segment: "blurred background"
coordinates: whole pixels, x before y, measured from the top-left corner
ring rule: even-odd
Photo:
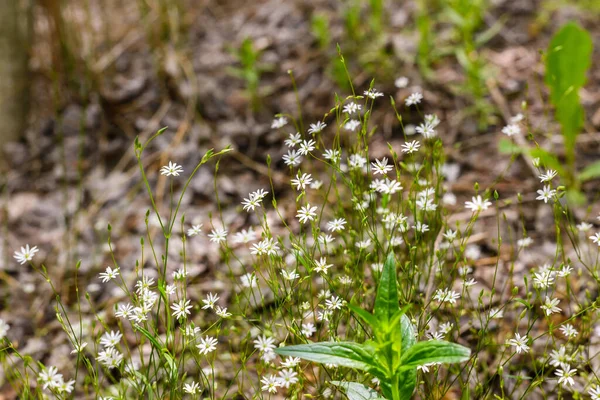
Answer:
[[[109,261],[106,226],[111,222],[115,254],[123,265],[133,266],[139,255],[139,237],[145,233],[144,217],[148,204],[132,148],[136,135],[145,140],[162,127],[169,127],[149,148],[144,158],[161,208],[168,192],[167,181],[156,172],[171,159],[190,172],[207,149],[233,145],[235,151],[221,167],[218,193],[225,222],[233,227],[243,226],[245,217],[239,213],[239,202],[250,190],[269,184],[265,160],[268,153],[274,161],[273,181],[282,197],[290,188],[277,170],[286,171],[281,159],[284,133],[270,128],[274,115],[282,112],[297,116],[300,103],[304,124],[315,122],[333,107],[336,93],[342,97],[368,89],[371,82],[386,95],[373,113],[379,131],[372,146],[374,156],[387,153],[387,143],[403,142],[403,135],[389,102],[390,95],[399,104],[413,91],[424,93],[424,113],[436,113],[443,123],[439,130],[450,160],[458,165],[461,173],[451,189],[459,198],[471,196],[474,181],[485,187],[507,164],[506,155],[498,154],[497,133],[526,103],[531,123],[550,136],[554,128],[544,87],[541,54],[558,26],[574,19],[589,30],[597,44],[600,37],[600,2],[596,0],[397,0],[272,0],[264,1],[216,0],[0,0],[0,232],[0,317],[9,323],[25,353],[56,366],[69,347],[64,337],[46,336],[60,330],[51,307],[52,292],[28,266],[20,266],[11,258],[14,251],[27,243],[41,247],[35,261],[46,265],[65,304],[76,297],[74,279],[99,303],[115,301],[98,286],[97,274]],[[187,221],[201,221],[217,209],[214,200],[213,171],[201,171],[184,199]],[[586,131],[593,133],[600,129],[600,69],[593,67],[581,97],[587,114]],[[219,282],[218,254],[199,246],[189,252],[201,287]],[[536,177],[523,177],[524,163],[517,161],[498,186],[508,194],[536,188]],[[579,153],[582,164],[598,158],[598,136]],[[416,110],[402,112],[407,127],[422,121],[422,114]],[[531,226],[543,229],[544,223],[533,209]],[[74,269],[77,260],[83,260],[77,276]],[[593,65],[597,65],[599,49],[596,45]]]

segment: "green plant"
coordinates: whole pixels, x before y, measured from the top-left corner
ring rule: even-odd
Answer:
[[[407,399],[411,397],[417,382],[417,367],[432,363],[456,363],[468,360],[471,350],[458,344],[437,340],[417,342],[415,328],[406,314],[408,307],[400,308],[397,286],[396,265],[393,253],[390,252],[384,265],[376,296],[373,314],[353,304],[348,304],[349,308],[372,329],[373,338],[361,344],[353,342],[323,342],[283,347],[276,350],[278,354],[303,358],[313,362],[333,364],[364,371],[379,379],[382,391],[386,398],[394,400]],[[372,393],[370,389],[357,382],[336,382],[333,383],[345,388],[350,399],[355,400],[365,398],[363,393]]]
[[[262,72],[268,69],[266,65],[260,65],[259,61],[261,54],[260,50],[255,49],[253,42],[250,38],[246,38],[241,44],[239,48],[230,50],[235,57],[240,65],[239,67],[229,67],[227,70],[230,74],[241,79],[245,82],[246,93],[250,100],[252,109],[256,111],[260,105],[259,85]]]

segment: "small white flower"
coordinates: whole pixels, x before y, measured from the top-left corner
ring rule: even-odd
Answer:
[[[289,166],[297,166],[301,163],[302,159],[302,155],[298,152],[295,150],[288,150],[287,154],[283,155],[282,158],[283,159],[285,164]]]
[[[185,300],[183,299],[178,302],[174,303],[170,306],[173,311],[173,317],[177,318],[178,319],[183,319],[187,318],[187,315],[191,313],[190,312],[189,310],[193,307],[190,305],[190,300]]]
[[[556,298],[552,299],[547,296],[546,297],[545,302],[541,307],[545,312],[546,316],[548,316],[554,313],[558,313],[562,310],[557,306],[560,302],[560,300]]]
[[[215,304],[219,299],[219,298],[216,294],[210,293],[202,301],[205,305],[201,308],[204,309],[213,309],[215,305]]]
[[[528,247],[533,243],[533,239],[529,237],[525,237],[521,239],[520,238],[517,242],[517,245],[519,248],[523,248]]]
[[[241,285],[246,288],[253,288],[257,287],[258,283],[256,276],[254,273],[246,273],[240,277]]]
[[[573,378],[575,375],[577,371],[577,369],[573,369],[568,365],[564,365],[560,368],[558,368],[555,372],[555,376],[559,377],[558,382],[559,386],[565,384],[570,386],[574,386],[575,382]]]
[[[119,274],[119,268],[112,269],[110,266],[107,266],[105,272],[98,274],[101,279],[103,283],[105,283],[111,280],[116,278]]]
[[[343,230],[346,223],[346,220],[343,218],[337,218],[327,223],[327,228],[329,231],[338,232]]]
[[[568,338],[576,337],[578,335],[578,331],[574,328],[572,324],[564,324],[559,328],[562,333]]]
[[[7,336],[8,331],[10,328],[10,327],[4,320],[0,319],[0,341]]]
[[[600,400],[600,386],[598,385],[594,385],[596,386],[589,389],[591,390],[588,390],[588,394],[591,396],[591,400]]]
[[[507,345],[509,345],[515,347],[515,351],[518,353],[525,353],[529,352],[529,347],[527,343],[529,339],[527,335],[523,336],[516,332],[514,338],[510,339],[507,341]]]
[[[343,112],[351,115],[361,110],[362,106],[356,103],[352,102],[350,102],[343,107]]]
[[[297,132],[296,134],[291,133],[289,134],[289,138],[284,141],[284,144],[288,147],[292,148],[301,143],[302,140],[301,137],[300,133]]]
[[[315,206],[311,207],[307,202],[307,205],[301,208],[298,212],[296,216],[299,220],[301,223],[305,223],[308,221],[312,221],[316,218],[317,214],[316,215],[317,206]]]
[[[100,344],[106,348],[112,347],[116,347],[120,341],[123,335],[119,332],[111,331],[110,333],[106,331],[100,340]]]
[[[598,232],[593,235],[594,236],[589,236],[589,239],[591,239],[593,243],[597,244],[600,248],[600,232]]]
[[[222,318],[227,318],[233,315],[231,314],[233,313],[228,312],[227,309],[219,306],[216,306],[215,313]]]
[[[293,368],[297,366],[300,362],[301,361],[299,357],[287,357],[285,361],[281,362],[281,367],[288,368]]]
[[[460,294],[456,292],[449,289],[437,289],[435,293],[433,299],[441,303],[447,302],[451,304],[456,304],[458,298],[459,299],[460,298]]]
[[[316,266],[314,270],[317,272],[325,274],[327,274],[327,270],[331,267],[332,267],[332,264],[327,264],[327,262],[326,258],[322,257],[321,257],[319,261],[315,261]]]
[[[165,176],[179,176],[179,174],[183,172],[183,168],[177,164],[170,161],[169,162],[168,166],[164,166],[160,169],[160,173]]]
[[[311,140],[306,141],[305,139],[300,145],[299,152],[301,155],[306,155],[308,154],[315,149],[315,141],[311,139]]]
[[[211,242],[218,243],[225,241],[227,237],[227,230],[220,228],[216,228],[218,229],[214,229],[208,234],[208,238],[209,236]]]
[[[201,229],[203,225],[204,224],[199,224],[197,225],[193,225],[192,228],[188,229],[187,234],[189,237],[195,236],[201,233]]]
[[[244,229],[234,235],[234,242],[237,243],[247,243],[256,240],[256,234],[253,228],[251,226],[248,230]]]
[[[521,130],[519,126],[515,124],[511,124],[504,127],[503,126],[502,133],[510,137],[514,136],[515,135],[519,135],[521,132]]]
[[[311,174],[305,173],[304,172],[301,176],[299,172],[298,174],[297,172],[296,178],[291,180],[292,186],[296,186],[296,190],[305,190],[306,186],[310,184],[312,180]]]
[[[382,158],[384,159],[378,160],[376,158],[376,161],[371,163],[373,167],[373,173],[376,174],[380,174],[384,175],[388,172],[393,170],[393,166],[389,165],[388,166],[388,161],[387,157]]]
[[[408,96],[409,97],[405,100],[405,104],[407,107],[410,106],[415,105],[420,103],[423,98],[423,96],[421,93],[417,92],[415,92]]]
[[[315,124],[310,124],[310,128],[308,129],[308,133],[313,134],[320,132],[327,126],[326,124],[320,121],[319,121]]]
[[[340,152],[340,150],[334,149],[326,149],[324,153],[323,152],[323,157],[327,160],[329,160],[335,163],[336,162],[338,161],[341,155]]]
[[[298,382],[297,373],[291,369],[284,369],[279,372],[279,375],[278,380],[281,386],[287,388],[288,388],[292,385]]]
[[[262,390],[273,394],[276,393],[281,384],[278,378],[274,375],[271,375],[261,378]]]
[[[184,384],[183,389],[184,392],[190,394],[195,395],[200,393],[201,392],[200,385],[196,382],[194,381],[190,384]]]
[[[424,123],[426,124],[421,124],[416,128],[416,132],[422,135],[426,138],[431,138],[437,136],[437,132],[435,131],[434,126],[428,123]]]
[[[25,247],[21,247],[20,252],[19,251],[15,251],[13,257],[21,264],[23,264],[27,262],[32,260],[34,256],[39,250],[36,245],[32,247],[31,249],[27,243]]]
[[[355,131],[361,124],[361,122],[359,120],[351,119],[344,124],[343,129],[349,131]]]
[[[556,195],[556,190],[552,189],[551,189],[549,185],[545,185],[542,190],[537,190],[537,192],[540,196],[537,197],[536,200],[542,200],[546,203]]]
[[[376,99],[378,97],[382,97],[383,95],[383,93],[377,91],[376,89],[372,88],[364,92],[364,95],[372,99]]]
[[[195,345],[198,349],[200,354],[205,355],[216,350],[218,342],[218,340],[217,339],[213,337],[207,336],[208,337],[200,338],[199,344]]]
[[[327,309],[331,310],[340,309],[344,306],[344,302],[340,297],[334,296],[326,300],[326,305]]]
[[[411,154],[418,151],[420,147],[420,142],[416,140],[415,141],[407,142],[406,143],[402,145],[402,152],[405,153]]]
[[[474,212],[479,212],[485,210],[487,210],[490,205],[492,205],[492,203],[488,201],[483,199],[479,194],[477,197],[472,197],[472,201],[469,201],[465,202],[465,208],[470,209]]]
[[[281,117],[275,118],[272,122],[271,128],[273,129],[277,129],[281,128],[287,124],[288,122],[286,118],[282,116]]]
[[[545,174],[542,174],[539,176],[540,180],[542,183],[546,182],[550,182],[557,174],[558,173],[554,170],[548,169]]]
[[[581,223],[576,225],[576,228],[581,232],[586,232],[592,228],[593,226],[593,225],[583,221]]]
[[[312,323],[305,323],[307,324],[302,324],[302,328],[301,333],[308,338],[310,338],[317,330],[314,324]]]
[[[407,77],[403,76],[401,76],[396,79],[394,83],[396,85],[394,86],[400,89],[405,88],[406,88],[409,82],[409,80]]]
[[[264,335],[260,336],[262,337],[258,337],[253,341],[255,349],[259,351],[264,353],[267,352],[272,352],[276,348],[275,341],[272,337],[267,337]]]

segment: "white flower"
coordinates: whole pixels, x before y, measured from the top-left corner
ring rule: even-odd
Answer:
[[[287,357],[285,361],[281,362],[281,367],[288,368],[292,368],[297,366],[300,362],[301,361],[299,357]]]
[[[174,284],[170,284],[165,287],[165,290],[168,295],[172,295],[176,293],[176,286]]]
[[[600,400],[600,386],[598,385],[597,385],[594,387],[589,389],[588,393],[591,397],[592,400]]]
[[[302,157],[300,153],[295,150],[288,150],[287,154],[283,155],[282,158],[283,159],[285,164],[289,166],[296,166],[300,164],[302,160]]]
[[[503,309],[493,308],[489,310],[489,317],[493,319],[502,319],[503,317]]]
[[[502,133],[510,137],[514,136],[515,135],[519,135],[521,132],[521,130],[519,126],[515,124],[511,124],[504,127],[503,126]]]
[[[581,223],[576,225],[576,228],[581,232],[585,232],[589,230],[593,227],[593,225],[583,221]]]
[[[198,394],[201,392],[200,385],[196,382],[194,381],[190,384],[184,384],[183,389],[184,392],[193,395]]]
[[[420,142],[416,140],[415,141],[407,142],[406,143],[402,145],[402,152],[405,153],[411,154],[419,150],[420,146]]]
[[[343,125],[344,130],[351,131],[355,131],[361,124],[362,123],[358,120],[352,119],[348,121]]]
[[[59,386],[63,381],[62,374],[59,374],[57,368],[53,366],[42,370],[38,376],[38,380],[43,384],[43,388],[46,389],[48,388],[53,389]]]
[[[110,347],[98,353],[96,360],[105,366],[110,369],[117,368],[121,363],[123,359],[123,355],[117,350],[113,347]]]
[[[266,337],[265,335],[261,335],[263,336],[258,337],[253,341],[255,349],[263,353],[270,352],[274,352],[272,351],[276,348],[275,344],[275,340],[271,337]]]
[[[383,93],[377,91],[376,89],[372,88],[364,92],[364,95],[372,99],[376,99],[378,97],[382,97],[383,95]]]
[[[445,233],[443,235],[449,242],[453,242],[455,240],[457,236],[457,232],[451,229],[447,229]]]
[[[315,144],[316,144],[314,140],[310,140],[308,141],[304,140],[300,145],[299,152],[302,155],[307,155],[307,154],[315,149]]]
[[[417,221],[415,225],[412,227],[414,228],[416,232],[423,233],[427,232],[429,231],[429,227],[428,225],[421,222],[422,221]]]
[[[105,283],[111,280],[116,278],[119,274],[119,268],[112,269],[110,266],[107,266],[105,271],[104,273],[100,273],[99,276],[101,279],[103,283]]]
[[[234,237],[234,242],[237,243],[247,243],[251,241],[256,240],[256,234],[253,228],[251,227],[247,230],[243,229],[242,231],[235,234]]]
[[[32,260],[34,256],[39,250],[36,245],[32,247],[31,249],[27,243],[25,247],[21,247],[20,252],[19,251],[15,251],[13,257],[21,264],[23,264],[27,262]]]
[[[0,341],[7,336],[8,331],[10,328],[10,327],[4,320],[0,319]]]
[[[517,242],[517,245],[519,248],[523,248],[528,247],[533,243],[533,239],[529,237],[525,237],[521,239],[520,238]]]
[[[199,342],[200,343],[195,346],[199,349],[199,354],[205,355],[216,350],[218,342],[217,338],[212,337],[208,336],[206,337],[202,338],[201,337]]]
[[[472,201],[469,201],[465,202],[465,208],[470,209],[474,212],[478,212],[480,211],[487,210],[490,205],[492,205],[492,203],[486,200],[484,201],[482,197],[479,195],[476,197],[472,197]]]
[[[195,236],[201,233],[201,229],[203,225],[204,224],[200,224],[198,225],[193,225],[192,228],[188,229],[187,234],[189,237]]]
[[[315,269],[316,272],[322,273],[326,274],[328,269],[333,266],[331,264],[327,264],[327,262],[326,258],[322,257],[321,257],[319,261],[315,261],[316,266]]]
[[[340,158],[341,154],[340,155],[340,150],[334,149],[326,149],[323,155],[324,158],[331,161],[335,163]]]
[[[564,365],[560,368],[555,371],[555,375],[559,377],[558,381],[559,385],[568,384],[566,385],[572,386],[576,383],[575,382],[573,378],[575,375],[577,371],[577,369],[573,369],[568,365]]]
[[[547,295],[545,301],[545,303],[540,307],[546,312],[544,313],[548,316],[554,313],[560,312],[562,310],[557,306],[560,302],[560,300],[555,298],[551,300]]]
[[[589,236],[589,239],[591,239],[593,243],[597,244],[600,248],[600,232],[598,232],[593,235],[594,236]]]
[[[389,165],[388,166],[388,161],[387,157],[382,158],[384,159],[378,160],[376,158],[376,161],[371,163],[373,167],[373,173],[376,174],[380,174],[384,175],[388,172],[393,170],[393,166]]]
[[[372,241],[370,240],[372,239],[367,238],[367,239],[360,241],[356,242],[356,247],[360,249],[366,249],[371,246]]]
[[[302,328],[301,333],[308,338],[312,336],[317,330],[314,324],[312,323],[305,323],[307,324],[302,324]]]
[[[290,133],[289,136],[289,138],[284,141],[284,144],[288,147],[292,148],[299,144],[302,141],[300,133],[295,133],[297,134]]]
[[[545,174],[542,174],[539,176],[540,180],[542,183],[546,182],[550,182],[557,174],[558,173],[554,170],[548,169]]]
[[[100,344],[106,348],[112,347],[116,347],[119,343],[123,335],[119,332],[111,331],[110,333],[106,331],[100,340]]]
[[[281,273],[284,279],[289,280],[287,281],[292,281],[300,277],[300,275],[295,271],[297,270],[286,271],[288,270],[282,270]]]
[[[253,244],[251,248],[251,254],[256,255],[276,255],[279,248],[277,244],[273,238],[268,238],[263,240],[256,244]]]
[[[258,282],[255,274],[253,273],[246,273],[240,277],[241,285],[246,288],[252,288],[257,287]]]
[[[327,229],[330,231],[338,232],[344,229],[345,223],[346,225],[346,220],[343,218],[337,218],[327,223]]]
[[[129,304],[119,304],[116,312],[115,313],[115,317],[129,319],[130,315],[132,315],[134,309],[132,305],[128,303]]]
[[[573,355],[567,354],[567,350],[565,346],[561,344],[558,351],[552,350],[550,356],[550,360],[549,364],[555,367],[559,367],[563,365],[567,365],[573,361]]]
[[[560,327],[560,330],[563,334],[564,335],[569,338],[575,337],[578,335],[578,331],[570,324],[565,324]]]
[[[183,268],[179,268],[177,271],[173,271],[172,274],[174,280],[184,280],[188,274],[188,271]]]
[[[521,113],[516,114],[518,115],[513,116],[510,120],[511,123],[517,123],[523,120],[524,118],[523,114]]]
[[[311,174],[305,173],[304,172],[301,176],[299,172],[298,174],[297,172],[296,178],[291,180],[292,186],[296,186],[296,190],[303,190],[307,187],[305,186],[308,185],[312,182],[312,179]]]
[[[262,390],[273,394],[277,393],[277,389],[281,386],[281,384],[278,378],[274,375],[271,375],[261,378],[262,387],[261,388]]]
[[[523,336],[516,332],[514,338],[510,339],[507,341],[507,345],[509,345],[515,347],[515,351],[518,353],[524,352],[525,353],[529,352],[529,347],[527,343],[529,339],[527,335]]]
[[[307,205],[301,208],[298,212],[296,216],[298,218],[301,223],[305,223],[308,221],[313,221],[316,216],[317,205],[312,207],[307,202]]]
[[[409,80],[407,77],[401,76],[396,79],[394,83],[397,88],[401,89],[407,87]]]
[[[281,386],[287,388],[288,388],[293,384],[297,383],[298,382],[297,373],[291,369],[285,369],[281,371],[280,370],[278,380]]]
[[[227,308],[223,308],[219,306],[216,306],[215,313],[222,318],[227,318],[233,315],[229,311],[228,313]]]
[[[173,311],[173,316],[178,319],[183,319],[187,318],[187,314],[191,314],[189,310],[193,307],[190,304],[190,300],[185,300],[183,299],[178,302],[174,303],[170,306]]]
[[[408,96],[408,97],[405,101],[405,105],[408,106],[419,104],[423,98],[423,96],[421,93],[417,92],[415,92]]]
[[[277,129],[281,128],[286,125],[288,121],[287,120],[285,117],[281,116],[282,117],[274,118],[274,120],[272,122],[271,128],[273,129]]]
[[[219,298],[216,294],[210,293],[202,301],[205,305],[201,308],[203,309],[213,309],[215,305],[215,304],[217,300],[218,302]]]
[[[557,271],[557,275],[560,277],[566,277],[574,270],[568,265],[563,265],[561,269],[562,270]]]
[[[537,192],[540,196],[537,197],[536,200],[542,200],[546,203],[556,195],[556,190],[552,189],[551,189],[549,185],[545,185],[543,189],[541,190],[537,190]]]
[[[332,296],[332,297],[326,300],[326,305],[327,309],[331,310],[340,309],[342,308],[345,302],[339,297],[335,296]]]
[[[183,172],[183,171],[182,167],[177,164],[170,161],[169,162],[168,166],[164,166],[160,169],[160,173],[165,176],[179,176],[179,174]]]
[[[349,114],[353,114],[362,109],[362,106],[353,102],[350,102],[343,107],[343,112]]]
[[[458,298],[459,299],[460,298],[460,294],[456,292],[449,289],[437,289],[435,293],[433,299],[441,303],[447,302],[451,304],[455,304]]]
[[[222,228],[216,228],[218,229],[214,229],[208,234],[208,238],[209,236],[211,242],[218,243],[225,241],[227,237],[227,236],[228,231]]]
[[[254,192],[250,193],[249,196],[242,201],[243,209],[246,211],[255,210],[255,208],[261,206],[262,201],[268,192],[265,192],[265,191],[261,189],[261,190]]]
[[[308,129],[308,133],[313,134],[320,132],[327,126],[326,124],[320,121],[319,121],[315,124],[310,124],[310,128]]]
[[[423,135],[426,138],[430,138],[434,137],[438,134],[437,133],[434,128],[434,126],[428,123],[424,123],[426,124],[421,124],[416,128],[416,132]]]

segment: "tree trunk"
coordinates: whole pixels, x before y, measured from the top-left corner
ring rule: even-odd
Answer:
[[[25,127],[27,117],[29,88],[28,54],[29,50],[28,41],[28,20],[22,1],[16,0],[0,0],[0,148],[7,142],[16,140],[20,138]]]

